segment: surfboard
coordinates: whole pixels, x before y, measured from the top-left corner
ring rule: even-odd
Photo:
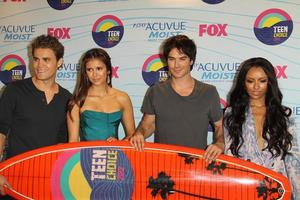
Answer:
[[[129,142],[118,141],[116,142],[95,141],[87,142],[72,143],[50,146],[27,152],[9,159],[0,164],[0,174],[4,175],[11,184],[13,189],[7,190],[8,194],[18,199],[25,200],[33,199],[38,200],[45,199],[49,200],[78,199],[125,200],[131,199],[136,200],[159,200],[164,199],[173,200],[226,199],[230,200],[237,199],[282,199],[286,200],[290,199],[291,189],[287,178],[280,174],[247,161],[240,160],[229,156],[221,155],[216,161],[209,163],[203,159],[204,151],[197,149],[178,146],[150,143],[146,143],[144,151],[140,152],[133,149]]]

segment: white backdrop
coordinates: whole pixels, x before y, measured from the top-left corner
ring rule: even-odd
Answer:
[[[65,63],[58,72],[57,79],[60,84],[72,92],[74,88],[77,74],[79,57],[87,50],[96,47],[104,47],[111,56],[114,68],[113,79],[113,86],[127,92],[132,99],[136,123],[141,119],[140,107],[146,90],[151,83],[164,78],[164,64],[158,59],[159,47],[162,41],[167,37],[178,34],[185,34],[194,39],[198,47],[198,52],[196,62],[192,74],[198,79],[216,86],[220,95],[222,106],[225,106],[228,91],[230,90],[236,69],[243,60],[256,56],[265,57],[273,63],[278,73],[278,78],[284,97],[284,104],[292,108],[297,125],[300,121],[300,92],[299,88],[300,66],[299,56],[300,50],[300,30],[299,26],[300,12],[300,2],[296,0],[224,0],[90,0],[50,0],[46,1],[30,0],[1,0],[0,8],[0,88],[4,87],[8,82],[30,76],[28,45],[33,38],[41,34],[51,34],[59,38],[65,47]],[[297,128],[298,138],[300,138],[300,132]]]

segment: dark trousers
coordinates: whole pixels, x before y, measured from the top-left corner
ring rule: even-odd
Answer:
[[[3,200],[16,200],[12,197],[7,195],[3,196],[0,195],[0,199]]]

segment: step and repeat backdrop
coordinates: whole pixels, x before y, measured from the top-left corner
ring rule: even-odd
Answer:
[[[136,123],[140,121],[142,116],[140,109],[144,95],[149,85],[166,78],[166,64],[160,60],[159,48],[163,40],[171,36],[179,34],[186,34],[196,42],[198,51],[192,75],[199,80],[215,85],[220,95],[220,104],[225,108],[227,99],[227,95],[231,88],[233,79],[241,62],[246,59],[258,56],[267,58],[273,63],[284,98],[284,104],[292,108],[296,123],[300,126],[300,26],[300,2],[296,0],[180,0],[41,0],[0,0],[0,89],[2,90],[9,82],[31,77],[29,44],[32,39],[41,34],[49,34],[58,38],[65,46],[64,63],[58,71],[56,80],[72,93],[76,83],[80,57],[86,50],[96,47],[104,48],[112,57],[113,71],[113,86],[128,93],[133,103]],[[297,132],[300,141],[300,128]],[[124,132],[120,127],[121,136]],[[152,137],[147,141],[153,141]]]

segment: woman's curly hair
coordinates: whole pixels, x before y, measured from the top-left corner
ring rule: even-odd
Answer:
[[[242,128],[245,121],[245,114],[249,108],[249,96],[245,88],[245,81],[247,73],[251,68],[256,67],[263,69],[268,78],[268,86],[265,100],[266,112],[262,135],[263,139],[267,141],[267,146],[264,148],[269,150],[274,158],[281,155],[283,160],[292,146],[292,142],[293,136],[289,133],[288,128],[290,122],[289,117],[291,114],[291,109],[282,105],[282,94],[279,88],[273,65],[267,60],[264,58],[258,57],[256,58],[252,58],[245,61],[241,64],[235,83],[229,97],[229,105],[231,108],[231,112],[224,117],[224,125],[228,130],[229,135],[232,142],[230,146],[230,150],[235,157],[240,157],[239,151],[244,142],[242,131]]]

